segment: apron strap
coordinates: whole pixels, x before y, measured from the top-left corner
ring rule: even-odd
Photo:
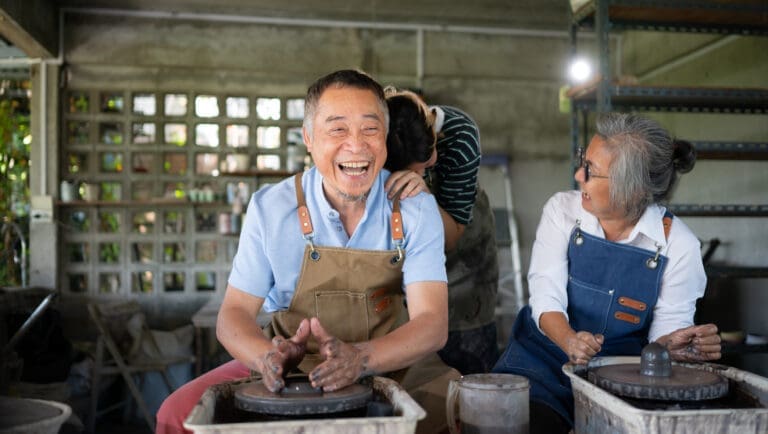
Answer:
[[[306,203],[301,180],[304,172],[299,172],[294,177],[297,203],[298,207],[297,212],[301,230],[304,237],[309,243],[311,251],[311,257],[316,260],[319,258],[319,254],[315,250],[313,242],[313,228],[310,215]],[[390,225],[392,233],[392,239],[398,252],[397,256],[393,258],[394,263],[398,262],[403,259],[404,255],[403,245],[404,235],[402,217],[400,210],[400,192],[393,198],[393,211],[390,220]]]
[[[663,224],[665,239],[668,240],[670,231],[674,216],[669,210],[666,210],[665,214],[662,220]]]
[[[302,232],[304,236],[311,236],[313,229],[308,209],[306,205],[301,179],[302,180],[303,172],[299,172],[294,176],[295,180],[296,194],[298,208],[297,212]]]
[[[390,218],[390,225],[392,232],[392,237],[396,245],[401,245],[404,237],[402,222],[402,218],[400,210],[400,191],[398,191],[393,200],[393,210],[392,214]]]
[[[300,172],[294,175],[296,195],[298,207],[297,211],[302,233],[306,236],[311,236],[313,229],[309,212],[306,203],[301,180],[304,172]],[[401,214],[400,209],[400,192],[393,198],[393,211],[390,220],[392,232],[392,237],[396,244],[401,246],[404,238],[404,234]]]

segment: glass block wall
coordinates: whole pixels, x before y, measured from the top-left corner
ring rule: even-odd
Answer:
[[[278,181],[309,162],[303,151],[301,124],[303,116],[303,98],[180,92],[137,92],[111,89],[91,90],[68,89],[62,99],[63,125],[60,169],[62,188],[72,189],[72,201],[57,203],[61,231],[60,282],[66,292],[94,294],[123,294],[190,293],[223,290],[237,245],[240,222],[250,194],[263,184]]]

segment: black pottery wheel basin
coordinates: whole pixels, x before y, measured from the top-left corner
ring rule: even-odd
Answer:
[[[286,380],[286,386],[281,392],[275,393],[268,390],[260,380],[235,391],[234,401],[235,407],[248,412],[277,415],[294,416],[328,414],[337,413],[365,407],[373,398],[373,391],[369,385],[361,384],[354,384],[340,390],[332,392],[324,392],[319,389],[313,388],[306,377],[291,377]]]

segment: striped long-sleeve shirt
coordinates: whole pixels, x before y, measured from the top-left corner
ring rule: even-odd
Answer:
[[[448,106],[437,106],[445,113],[442,129],[438,132],[437,151],[437,162],[431,169],[432,191],[439,205],[460,224],[468,225],[472,218],[472,212],[478,189],[477,179],[481,157],[479,128],[469,115],[456,108]]]

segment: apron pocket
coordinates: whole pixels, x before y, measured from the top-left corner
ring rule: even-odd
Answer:
[[[575,331],[587,331],[594,334],[604,334],[607,326],[607,321],[613,298],[613,289],[603,288],[575,279],[570,275],[567,288],[568,298],[568,310],[569,322]]]
[[[349,291],[324,291],[315,293],[315,304],[317,316],[326,331],[344,342],[351,343],[369,340],[369,325],[368,310],[365,293],[361,293]]]

